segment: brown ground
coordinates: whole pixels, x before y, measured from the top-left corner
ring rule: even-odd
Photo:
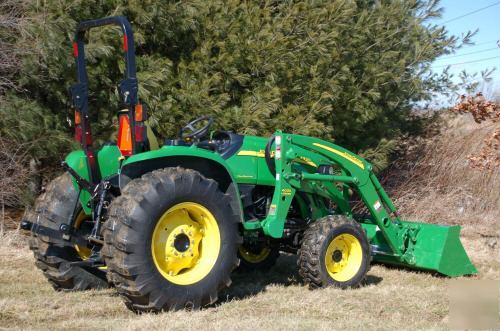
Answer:
[[[308,329],[448,329],[449,311],[448,286],[454,280],[426,273],[403,270],[376,265],[370,270],[365,286],[351,290],[326,289],[311,291],[301,284],[295,268],[295,256],[283,256],[272,270],[262,273],[234,274],[232,287],[221,295],[221,300],[215,305],[200,311],[137,315],[127,310],[113,290],[90,291],[77,293],[55,292],[34,265],[32,255],[26,247],[25,240],[15,232],[10,232],[0,241],[0,329],[190,329],[245,330],[278,329],[283,330]],[[429,153],[448,151],[448,159],[413,166],[413,175],[394,171],[406,179],[405,187],[416,187],[417,194],[405,190],[392,192],[406,216],[432,222],[459,223],[463,225],[462,242],[480,274],[466,279],[473,281],[484,279],[500,280],[499,198],[500,194],[498,172],[487,174],[468,168],[462,158],[478,139],[469,138],[481,134],[483,129],[462,124],[442,134],[442,138],[461,140],[464,135],[469,137],[461,148],[442,140],[434,141]],[[433,178],[422,179],[420,169],[427,169]],[[425,152],[421,159],[429,161]],[[448,166],[443,169],[442,162],[447,162]],[[457,197],[462,197],[461,203],[456,202]],[[452,149],[459,148],[460,153]]]

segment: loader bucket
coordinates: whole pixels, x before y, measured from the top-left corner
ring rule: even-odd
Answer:
[[[385,264],[397,265],[417,269],[435,271],[443,275],[451,277],[456,277],[466,275],[476,274],[477,270],[471,262],[462,245],[459,237],[460,231],[460,225],[448,226],[405,221],[401,221],[403,228],[412,228],[416,230],[416,237],[409,246],[409,254],[401,258],[393,254],[388,245],[382,233],[375,224],[363,223],[363,228],[365,228],[372,244],[373,252],[373,261]]]

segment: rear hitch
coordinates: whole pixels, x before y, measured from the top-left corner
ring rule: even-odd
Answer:
[[[69,265],[71,266],[90,267],[90,268],[101,267],[105,266],[105,264],[100,257],[96,256],[91,256],[89,259],[81,261],[70,262]]]
[[[97,184],[93,184],[81,176],[64,161],[60,164],[75,180],[80,189],[86,190],[91,194],[91,198],[89,202],[89,206],[93,210],[92,215],[94,226],[88,239],[88,240],[101,245],[103,244],[103,240],[99,239],[101,220],[104,211],[107,207],[106,197],[111,187],[110,181],[104,180]],[[64,229],[59,229],[69,237],[70,233]]]
[[[64,231],[64,228],[68,226],[66,224],[62,224],[60,228],[57,230],[38,224],[36,224],[26,220],[23,220],[20,225],[21,229],[25,230],[30,231],[35,234],[42,236],[46,236],[56,240],[60,240],[60,244],[67,246],[79,245],[83,246],[87,246],[88,242],[87,238],[84,237],[77,234],[73,234],[70,238]]]

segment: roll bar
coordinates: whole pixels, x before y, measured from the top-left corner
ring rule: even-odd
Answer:
[[[88,96],[88,79],[85,60],[85,54],[84,39],[86,31],[96,27],[108,25],[119,25],[123,34],[123,47],[126,67],[125,65],[124,79],[119,82],[119,92],[123,103],[127,106],[130,123],[133,146],[133,153],[137,149],[135,136],[136,132],[135,113],[135,107],[138,102],[138,82],[136,76],[135,47],[132,28],[128,20],[122,16],[114,16],[99,19],[80,22],[77,26],[73,44],[73,55],[75,58],[77,70],[77,83],[71,87],[72,102],[75,109],[75,138],[80,142],[89,162],[90,174],[90,182],[97,183],[100,178],[96,159],[92,149],[92,140],[91,127],[89,121]]]

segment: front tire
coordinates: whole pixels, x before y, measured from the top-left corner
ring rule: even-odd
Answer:
[[[304,239],[298,255],[299,273],[311,289],[330,286],[342,288],[358,287],[365,277],[370,267],[371,257],[371,247],[364,231],[358,223],[346,217],[338,215],[330,215],[316,221],[304,232]]]
[[[122,191],[122,195],[112,202],[109,211],[109,218],[104,227],[105,244],[102,253],[108,267],[108,275],[129,308],[137,312],[154,312],[187,308],[196,309],[215,302],[218,297],[218,291],[231,284],[230,273],[238,264],[236,253],[240,239],[238,231],[239,218],[230,206],[230,198],[219,190],[218,185],[215,181],[204,177],[196,171],[180,168],[167,168],[154,171],[130,182]]]

